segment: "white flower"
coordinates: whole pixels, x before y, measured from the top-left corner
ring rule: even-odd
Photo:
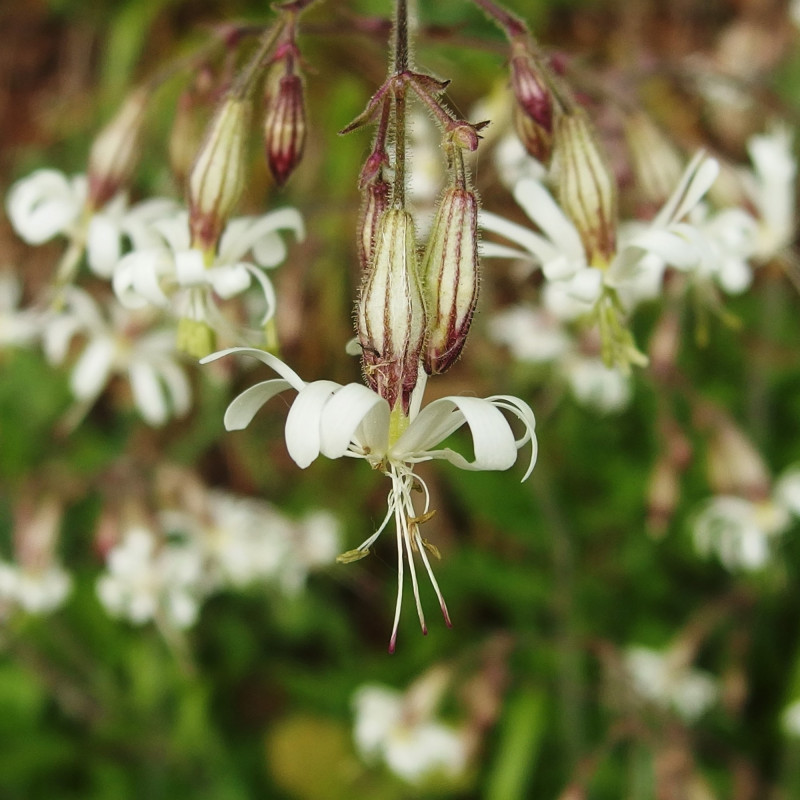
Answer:
[[[719,168],[718,163],[700,153],[689,164],[673,194],[653,221],[647,224],[620,226],[617,252],[609,265],[589,264],[579,231],[540,181],[522,179],[514,186],[514,198],[542,233],[537,233],[489,212],[481,211],[480,223],[483,228],[498,234],[522,248],[517,250],[490,242],[481,243],[484,256],[516,257],[540,266],[549,285],[558,286],[566,298],[548,306],[555,314],[560,306],[568,320],[592,309],[607,287],[623,294],[630,283],[639,281],[642,268],[651,275],[655,264],[645,260],[649,254],[676,268],[689,270],[701,263],[713,250],[700,231],[686,220],[716,179]],[[565,306],[567,298],[576,302],[573,307]]]
[[[577,401],[582,405],[593,408],[603,414],[618,412],[627,407],[631,397],[631,382],[630,377],[617,368],[606,366],[601,359],[576,355],[564,361],[562,368]]]
[[[74,396],[87,408],[94,403],[114,375],[122,375],[129,380],[135,405],[146,422],[154,426],[161,426],[172,416],[180,417],[188,411],[191,403],[191,391],[188,379],[175,354],[174,333],[166,329],[146,330],[152,321],[150,315],[130,312],[114,302],[109,309],[109,320],[102,312],[99,306],[89,294],[75,287],[69,287],[65,292],[66,309],[48,319],[43,335],[45,352],[51,363],[60,364],[65,360],[71,340],[76,335],[86,336],[86,343],[71,372],[70,387]]]
[[[756,257],[760,260],[767,260],[791,244],[795,230],[795,203],[797,164],[792,150],[793,136],[789,127],[775,122],[768,133],[752,137],[748,142],[748,150],[753,166],[753,173],[743,172],[746,192],[758,212],[759,222]]]
[[[127,530],[121,542],[110,551],[107,560],[107,573],[98,578],[97,591],[99,599],[110,614],[138,624],[161,618],[180,629],[191,627],[197,619],[202,591],[202,555],[189,541],[171,542],[158,547],[157,535],[144,526],[134,526]]]
[[[781,714],[781,722],[784,732],[789,736],[796,738],[800,738],[800,700],[795,700],[786,707]]]
[[[572,348],[572,341],[557,319],[543,311],[517,305],[493,315],[489,321],[488,330],[490,337],[495,341],[508,347],[514,357],[521,361],[533,363],[545,363],[552,362],[566,355]]]
[[[800,518],[800,464],[794,464],[786,469],[776,481],[773,492],[776,502],[796,517]]]
[[[770,498],[757,502],[730,495],[721,495],[708,500],[694,520],[693,533],[695,547],[701,555],[715,554],[728,570],[759,570],[769,561],[771,541],[786,530],[790,522],[790,516],[787,510]]]
[[[663,708],[672,708],[689,723],[696,720],[716,701],[719,691],[716,681],[709,674],[688,666],[679,648],[663,652],[640,646],[629,647],[625,655],[625,666],[637,694],[642,698]]]
[[[83,174],[69,178],[56,170],[42,169],[19,181],[11,188],[7,200],[7,212],[14,229],[29,245],[41,244],[60,234],[76,237],[86,245],[87,261],[91,270],[101,277],[110,278],[114,267],[121,257],[125,238],[129,239],[133,250],[156,246],[158,241],[151,229],[154,222],[174,212],[177,206],[172,200],[157,198],[130,207],[124,194],[118,194],[101,209],[90,210],[87,206],[87,179]]]
[[[419,713],[407,696],[393,689],[377,685],[366,685],[359,688],[354,697],[355,720],[354,737],[358,751],[368,761],[382,760],[393,773],[409,783],[419,784],[432,775],[443,774],[452,779],[463,773],[467,762],[467,744],[465,735],[455,728],[433,719],[430,709]]]
[[[39,314],[32,310],[19,310],[19,305],[22,293],[21,283],[15,274],[9,270],[0,271],[0,347],[13,346],[24,346],[35,340],[39,334],[42,321]]]
[[[14,564],[0,561],[0,599],[14,604],[26,612],[33,614],[43,614],[48,613],[60,607],[69,595],[72,585],[72,578],[59,564],[51,563],[41,570],[33,567],[27,568]]]
[[[257,217],[244,217],[230,220],[221,238],[218,251],[212,264],[206,264],[202,251],[191,248],[188,213],[182,212],[152,225],[161,237],[160,246],[136,250],[128,254],[118,263],[113,275],[113,287],[121,303],[128,308],[140,308],[150,305],[171,309],[179,316],[202,321],[210,319],[211,291],[223,299],[229,299],[247,290],[255,279],[263,294],[266,306],[262,323],[272,317],[275,310],[275,294],[271,283],[262,269],[274,267],[286,258],[287,248],[277,231],[292,230],[300,240],[304,235],[303,222],[297,210],[286,208]],[[255,264],[243,259],[251,252]]]
[[[14,229],[28,244],[39,245],[59,234],[70,232],[84,208],[87,192],[87,179],[83,174],[69,178],[59,171],[50,169],[41,169],[15,183],[10,189],[6,203],[7,214]]]
[[[506,470],[516,462],[518,450],[530,441],[532,448],[531,461],[523,480],[529,476],[536,459],[535,418],[525,402],[503,394],[485,399],[455,396],[441,398],[420,409],[425,380],[423,371],[411,400],[409,418],[399,417],[377,393],[358,383],[343,385],[325,380],[305,383],[293,370],[271,354],[252,348],[231,348],[203,359],[203,363],[233,353],[245,353],[261,360],[283,377],[251,386],[231,402],[224,417],[227,430],[244,429],[265,402],[291,388],[299,392],[287,416],[285,436],[289,454],[302,469],[308,466],[321,454],[333,459],[345,456],[363,459],[391,479],[387,515],[373,535],[343,558],[352,561],[367,554],[370,547],[394,516],[397,533],[398,571],[398,592],[390,649],[394,650],[401,606],[405,558],[408,563],[418,615],[423,632],[427,631],[420,600],[414,557],[415,550],[421,558],[438,597],[445,620],[450,624],[446,607],[425,550],[438,551],[423,539],[418,528],[431,517],[427,486],[414,472],[415,463],[441,458],[464,470]],[[440,446],[449,435],[466,425],[471,431],[475,457],[471,461],[452,449]],[[507,412],[522,422],[525,433],[517,440],[503,412]],[[418,487],[425,497],[422,513],[415,511],[411,493]]]

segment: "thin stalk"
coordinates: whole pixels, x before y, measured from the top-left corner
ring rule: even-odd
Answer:
[[[525,25],[522,21],[502,7],[491,0],[473,0],[474,3],[483,10],[496,22],[502,27],[508,37],[512,38],[526,35],[528,31]]]

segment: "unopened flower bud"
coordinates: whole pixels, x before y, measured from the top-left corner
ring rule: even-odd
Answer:
[[[545,165],[549,164],[553,149],[553,136],[551,131],[543,127],[523,111],[521,107],[515,105],[513,111],[513,122],[518,137],[530,156]]]
[[[426,333],[426,317],[423,297],[418,271],[413,218],[403,209],[391,208],[382,215],[379,223],[371,266],[362,285],[357,310],[357,331],[362,350],[362,362],[366,382],[393,407],[402,402],[403,412],[408,413],[410,397],[417,380],[419,360]]]
[[[228,220],[240,198],[245,184],[245,166],[246,144],[252,106],[247,98],[231,96],[223,100],[210,124],[203,143],[190,174],[188,186],[191,236],[192,246],[205,252],[213,252]]]
[[[682,159],[675,146],[644,111],[632,115],[626,120],[625,133],[631,159],[636,185],[641,194],[641,199],[655,209],[660,208],[672,194],[674,188],[680,181],[683,171]]]
[[[767,498],[770,492],[770,476],[763,459],[752,443],[738,427],[727,417],[717,423],[708,447],[708,480],[715,493],[737,495],[752,501],[758,501]]]
[[[179,97],[168,143],[168,152],[171,169],[178,184],[184,186],[203,140],[204,113],[211,94],[211,77],[207,72],[201,71],[194,86],[190,86]]]
[[[477,249],[477,201],[474,193],[465,188],[453,186],[447,189],[438,207],[423,260],[421,272],[428,314],[428,337],[423,358],[423,366],[429,374],[443,373],[455,362],[464,346],[477,302],[479,283],[479,267]]]
[[[277,183],[283,186],[302,158],[306,137],[306,117],[303,84],[299,74],[284,74],[279,80],[274,92],[268,93],[264,133],[267,159],[271,171]]]
[[[377,232],[381,217],[388,207],[391,189],[390,184],[384,180],[380,179],[367,185],[364,195],[358,227],[357,247],[359,260],[362,270],[368,269],[372,258]]]
[[[129,182],[139,158],[142,132],[146,106],[150,96],[150,90],[141,86],[129,95],[116,115],[97,136],[91,148],[88,165],[89,201],[93,209],[101,208]]]
[[[656,463],[650,476],[647,492],[647,528],[649,533],[653,538],[660,539],[665,533],[672,519],[680,497],[679,471],[667,453],[660,457]]]
[[[558,196],[559,204],[572,221],[580,234],[590,264],[602,268],[608,265],[616,249],[617,195],[616,182],[600,150],[598,141],[584,112],[578,112],[560,115],[556,123],[555,153],[558,169]]]
[[[511,86],[516,100],[520,109],[528,117],[546,131],[552,132],[553,124],[553,100],[545,79],[535,59],[525,44],[520,42],[515,42],[512,46],[512,52],[510,64],[511,72]]]

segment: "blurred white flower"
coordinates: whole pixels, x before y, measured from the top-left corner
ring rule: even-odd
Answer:
[[[184,211],[159,220],[151,226],[160,236],[159,245],[135,250],[122,258],[114,270],[113,287],[121,303],[127,308],[136,309],[151,306],[172,310],[176,316],[207,323],[216,323],[213,295],[227,300],[244,292],[255,282],[262,292],[265,304],[262,323],[273,317],[276,303],[274,289],[263,269],[274,267],[285,259],[288,250],[278,231],[292,230],[299,240],[305,236],[302,219],[296,209],[286,208],[257,217],[236,218],[229,221],[221,238],[218,251],[212,264],[207,263],[201,250],[190,248],[189,215]],[[249,253],[255,263],[245,260]]]
[[[60,234],[76,238],[85,244],[88,264],[91,270],[101,277],[110,278],[114,268],[121,257],[126,237],[134,250],[156,246],[158,241],[152,230],[153,223],[175,212],[177,204],[170,199],[156,198],[130,206],[124,193],[118,194],[100,209],[90,209],[87,204],[87,179],[83,174],[69,178],[57,170],[41,169],[14,184],[8,194],[6,206],[8,215],[14,229],[28,244],[39,245]]]
[[[16,274],[10,270],[2,270],[0,274],[0,347],[17,346],[23,346],[31,343],[39,336],[42,322],[40,313],[30,309],[19,309],[19,305],[22,295],[22,286]]]
[[[9,603],[31,614],[43,614],[48,613],[60,607],[69,595],[72,585],[72,578],[59,564],[51,563],[42,569],[26,568],[12,563],[0,561],[0,602]]]
[[[795,208],[797,164],[793,151],[793,133],[787,125],[773,122],[768,133],[754,136],[748,141],[748,150],[753,166],[752,172],[742,172],[746,191],[758,214],[757,248],[756,257],[760,260],[765,261],[778,254],[792,243],[796,229]]]
[[[664,651],[659,651],[640,646],[631,646],[625,653],[625,667],[635,692],[642,699],[664,709],[672,709],[688,722],[695,722],[716,700],[720,690],[715,679],[707,673],[689,666],[680,648]]]
[[[168,329],[151,329],[155,318],[146,311],[133,312],[121,307],[116,301],[110,300],[106,315],[96,301],[87,293],[75,287],[69,287],[64,291],[65,309],[58,313],[54,312],[47,320],[43,333],[44,349],[49,361],[54,364],[62,364],[66,359],[72,339],[77,336],[85,338],[85,344],[72,369],[69,388],[85,409],[92,405],[115,375],[122,375],[129,381],[135,406],[145,421],[152,426],[161,426],[172,416],[179,417],[187,413],[191,404],[191,390],[189,381],[175,351],[174,332]]]
[[[85,175],[76,175],[71,178],[54,169],[40,169],[13,184],[6,199],[6,211],[13,228],[28,244],[39,245],[59,234],[69,233],[79,218],[86,202],[87,192],[87,180]]]
[[[624,373],[618,368],[606,366],[601,359],[584,356],[577,354],[565,360],[561,368],[578,403],[604,414],[619,412],[629,405],[632,393],[630,376]]]
[[[268,582],[278,586],[285,592],[295,594],[302,589],[310,570],[333,564],[339,549],[339,527],[334,517],[324,512],[313,512],[298,520],[293,520],[265,501],[211,490],[206,497],[205,513],[200,515],[186,511],[166,511],[160,517],[164,528],[190,536],[204,557],[207,591],[214,591],[229,587],[243,588],[258,582]]]
[[[466,769],[468,758],[467,740],[463,731],[434,719],[432,704],[421,708],[410,695],[379,685],[364,685],[356,691],[353,701],[355,714],[354,737],[357,749],[363,758],[372,763],[381,761],[397,776],[409,783],[417,785],[434,776],[442,775],[450,779],[458,778]]]
[[[716,555],[724,566],[731,571],[744,570],[757,570],[765,566],[769,560],[772,541],[788,528],[791,518],[788,510],[771,498],[756,502],[737,496],[721,495],[708,500],[694,519],[692,531],[696,550],[703,556]]]
[[[203,554],[188,540],[164,542],[149,528],[137,524],[126,531],[121,541],[108,554],[105,573],[97,581],[97,594],[104,607],[112,615],[140,625],[155,619],[182,629],[192,626],[196,622],[203,593]]]
[[[800,700],[795,700],[785,707],[781,714],[781,724],[784,731],[787,735],[793,738],[800,738]]]

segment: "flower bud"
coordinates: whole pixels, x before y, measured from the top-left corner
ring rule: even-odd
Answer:
[[[428,314],[428,337],[422,364],[429,374],[445,373],[459,356],[465,342],[477,301],[479,282],[479,267],[477,249],[477,201],[474,193],[464,188],[454,186],[447,189],[438,207],[423,260],[421,272]]]
[[[580,234],[590,266],[605,267],[615,253],[617,209],[616,184],[614,177],[606,163],[588,119],[583,112],[578,112],[559,116],[556,123],[555,154],[558,170],[558,196],[559,204],[572,221]]]
[[[357,245],[359,261],[362,270],[367,270],[371,262],[377,232],[381,217],[388,207],[391,189],[390,184],[384,180],[380,179],[367,185],[364,195],[358,226],[358,234]]]
[[[89,192],[89,201],[93,209],[101,208],[128,183],[133,173],[140,155],[140,148],[145,109],[150,96],[150,90],[141,86],[129,95],[116,115],[99,134],[91,147],[88,166]]]
[[[177,183],[183,186],[187,179],[203,140],[204,120],[213,90],[211,75],[206,71],[201,71],[198,75],[195,85],[188,87],[179,97],[168,143],[168,151],[170,166]]]
[[[303,84],[299,74],[285,74],[279,79],[276,91],[268,94],[266,101],[267,109],[264,128],[266,153],[270,169],[277,183],[283,186],[302,158],[306,137],[306,119]]]
[[[213,252],[227,222],[242,194],[245,182],[245,160],[247,135],[249,128],[251,109],[249,100],[236,96],[228,96],[220,105],[209,126],[202,146],[190,173],[188,186],[191,236],[192,246],[205,252]]]
[[[752,443],[738,427],[727,417],[715,423],[715,429],[709,443],[707,461],[709,483],[715,493],[737,495],[755,502],[767,498],[770,493],[770,476],[763,459]]]
[[[391,208],[382,215],[378,227],[372,262],[363,282],[357,309],[357,331],[362,350],[362,362],[366,382],[394,408],[399,401],[407,414],[411,394],[417,381],[419,360],[426,333],[426,319],[424,303],[418,272],[413,218],[403,209]]]
[[[677,149],[646,113],[639,112],[632,115],[626,120],[625,133],[637,188],[640,192],[642,200],[656,209],[660,208],[667,200],[680,180],[683,173],[683,164]]]
[[[516,133],[529,155],[543,164],[547,165],[551,159],[553,147],[553,137],[552,132],[538,124],[534,119],[527,115],[520,106],[515,105],[513,109],[513,121]]]
[[[511,72],[511,86],[516,100],[521,111],[530,119],[547,132],[552,132],[553,126],[553,104],[552,97],[546,82],[536,61],[524,43],[516,42],[512,45],[512,51],[510,64]]]

